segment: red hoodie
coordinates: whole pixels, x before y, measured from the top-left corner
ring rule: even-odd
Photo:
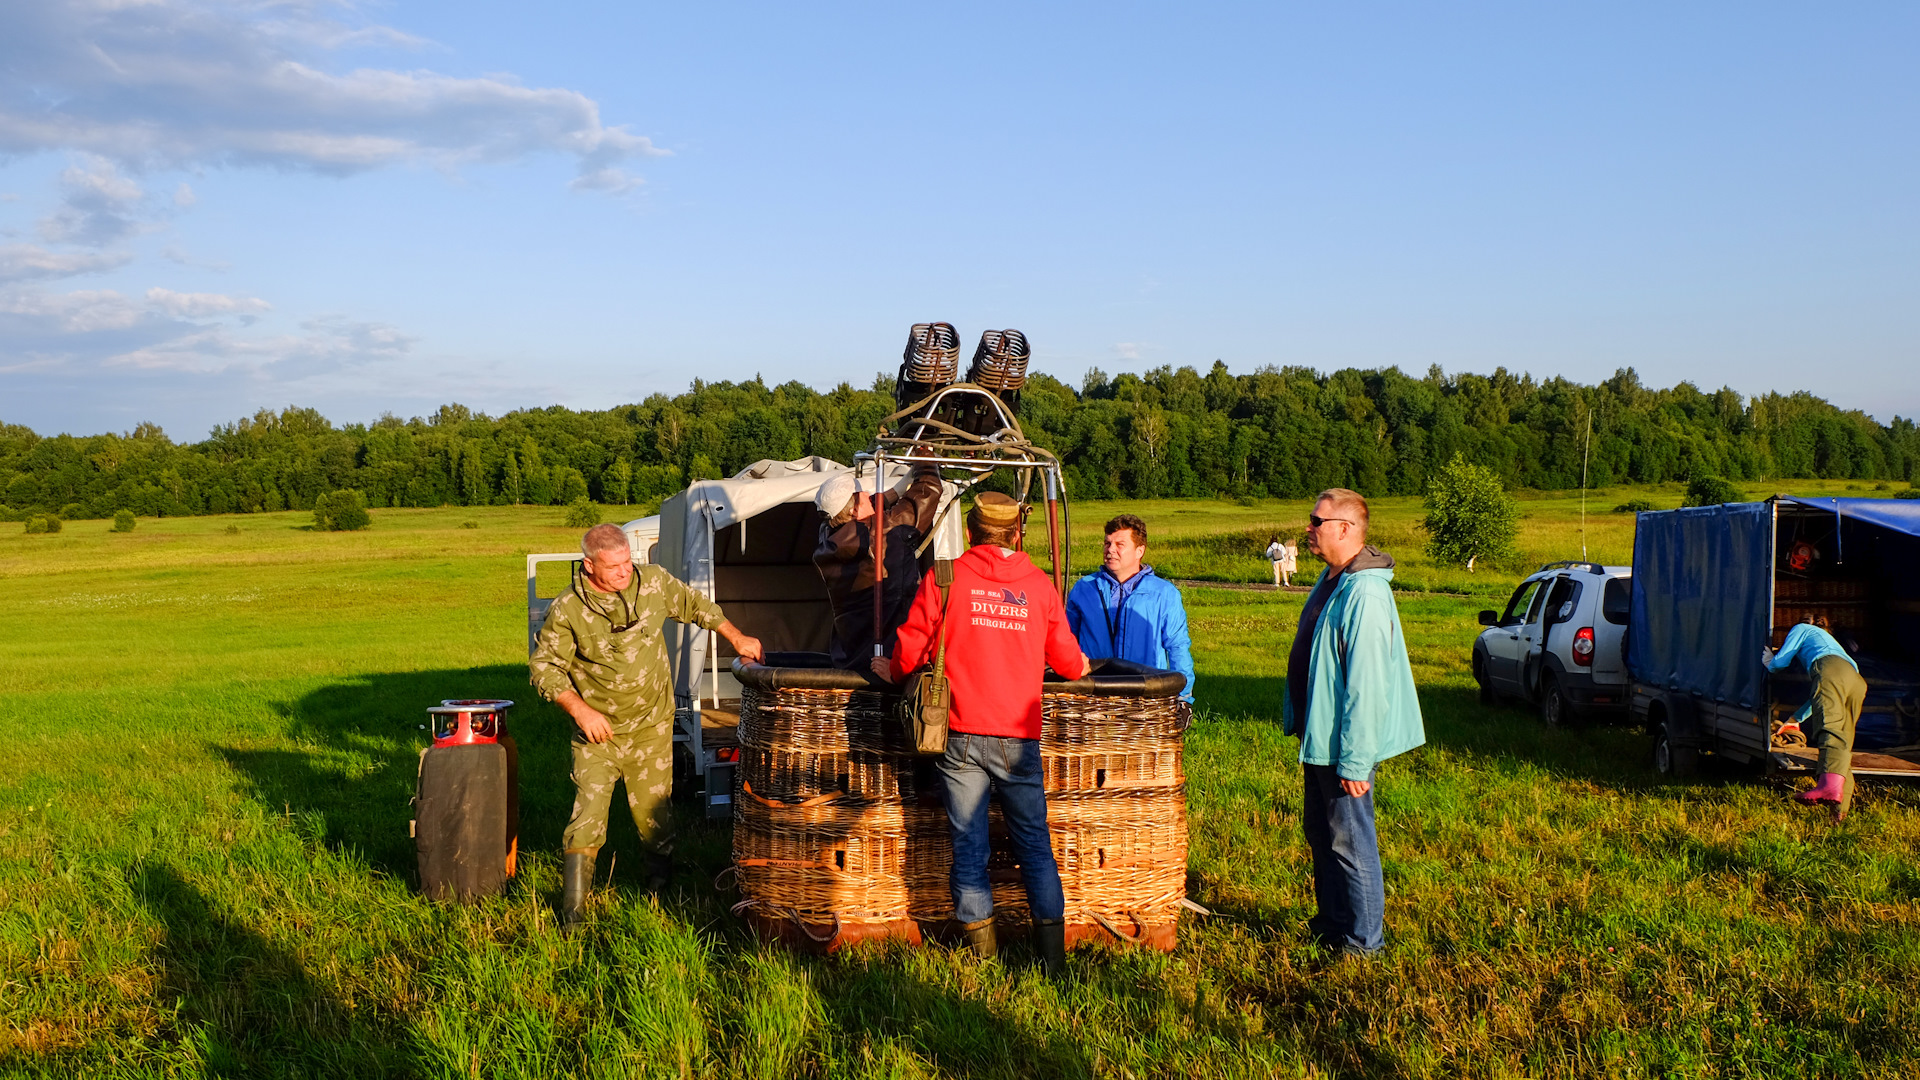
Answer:
[[[951,730],[962,733],[1040,739],[1042,680],[1047,665],[1067,677],[1078,677],[1087,663],[1066,620],[1063,602],[1047,577],[1024,552],[1006,554],[999,546],[988,544],[972,547],[955,561],[946,644],[946,673],[952,684]],[[901,626],[891,660],[894,681],[933,660],[942,599],[935,574],[924,576],[906,622]]]

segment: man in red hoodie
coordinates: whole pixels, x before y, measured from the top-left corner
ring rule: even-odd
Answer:
[[[1044,668],[1077,678],[1092,670],[1066,620],[1064,604],[1047,577],[1020,548],[1025,506],[1004,494],[981,494],[966,517],[971,547],[955,563],[946,620],[947,674],[952,685],[947,754],[937,763],[944,780],[954,856],[950,880],[956,916],[976,954],[990,957],[998,952],[988,871],[988,793],[997,788],[1033,918],[1035,941],[1049,975],[1059,972],[1064,962],[1064,899],[1047,826],[1040,746]],[[933,659],[942,617],[940,589],[933,575],[924,578],[890,661],[875,657],[874,673],[894,682]]]

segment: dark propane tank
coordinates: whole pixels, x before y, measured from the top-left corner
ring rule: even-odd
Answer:
[[[506,714],[515,702],[499,699],[450,699],[428,710],[434,743],[421,752],[412,828],[416,845],[421,891],[427,898],[471,901],[498,894],[517,869],[518,793],[517,747],[506,729]]]

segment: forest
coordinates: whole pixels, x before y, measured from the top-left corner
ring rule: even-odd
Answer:
[[[1912,482],[1920,468],[1920,437],[1912,420],[1896,417],[1886,425],[1805,392],[1744,397],[1729,388],[1707,393],[1684,381],[1668,389],[1648,388],[1630,367],[1593,386],[1510,373],[1409,376],[1394,368],[1321,373],[1295,366],[1235,375],[1217,360],[1205,374],[1188,366],[1114,375],[1089,370],[1078,389],[1042,373],[1031,377],[1018,406],[1026,434],[1063,458],[1073,498],[1303,496],[1337,485],[1373,495],[1422,493],[1431,474],[1458,454],[1496,471],[1510,488],[1557,489],[1595,487],[1719,476],[1737,480],[1806,477]],[[603,504],[651,504],[693,479],[724,477],[761,458],[789,459],[814,454],[848,462],[892,410],[893,376],[882,372],[864,389],[844,383],[823,393],[800,383],[694,381],[686,392],[603,410],[524,408],[495,418],[449,403],[430,416],[337,425],[313,409],[290,406],[218,426],[199,442],[179,443],[148,422],[124,434],[41,436],[22,424],[0,423],[0,516],[13,520],[44,512],[70,519],[110,517],[123,508],[147,517],[307,509],[330,491],[358,490],[372,507],[567,503],[583,496]]]

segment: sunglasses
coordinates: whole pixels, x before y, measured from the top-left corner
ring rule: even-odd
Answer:
[[[1354,523],[1349,519],[1335,518],[1324,518],[1309,514],[1308,521],[1311,527],[1318,528],[1329,522],[1336,522]]]

